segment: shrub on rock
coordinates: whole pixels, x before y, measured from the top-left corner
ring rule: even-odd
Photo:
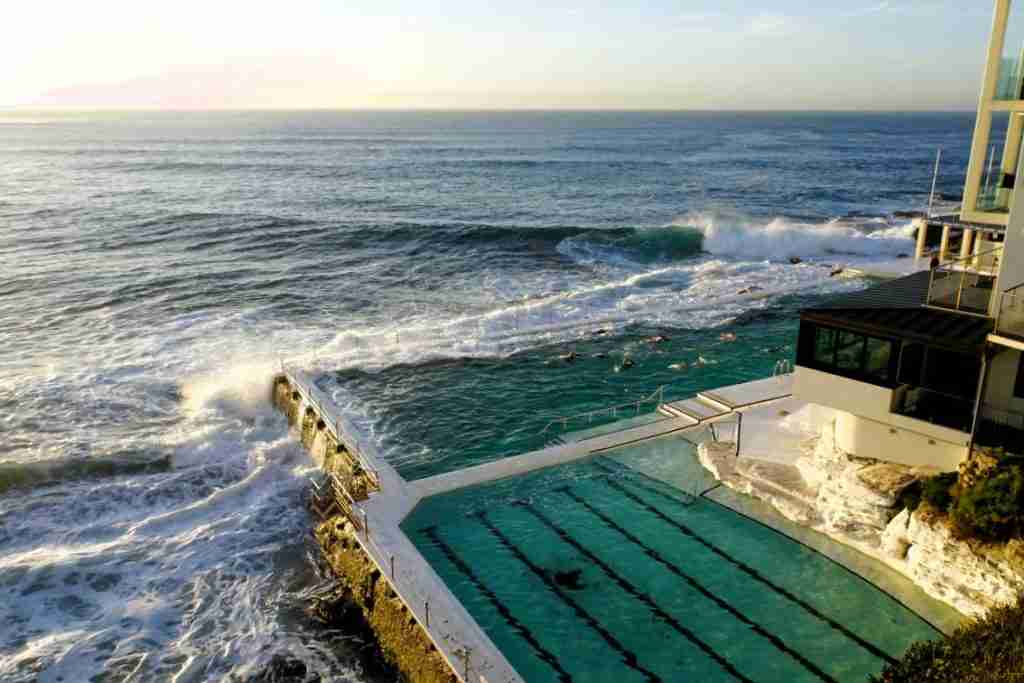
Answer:
[[[1024,679],[1024,600],[1018,599],[1017,604],[995,607],[983,618],[960,627],[950,636],[934,641],[916,642],[900,660],[887,666],[880,675],[871,679],[872,683],[1005,683]]]

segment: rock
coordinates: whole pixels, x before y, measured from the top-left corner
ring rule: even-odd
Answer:
[[[874,504],[890,507],[895,505],[900,494],[909,486],[920,478],[918,473],[912,468],[907,466],[889,463],[879,463],[862,468],[856,471],[856,477],[869,493]]]
[[[795,257],[790,257],[789,262],[790,264],[795,265],[802,263],[802,259],[799,257],[793,256]]]
[[[981,548],[977,551],[968,544],[956,540],[942,518],[928,518],[918,510],[911,515],[907,529],[907,538],[911,544],[907,554],[907,569],[910,576],[925,592],[948,603],[968,616],[980,616],[993,605],[1014,602],[1019,591],[1024,590],[1024,579],[1006,558],[988,548]]]
[[[627,357],[622,362],[620,369],[628,369],[634,367],[635,363],[633,360]]]
[[[698,447],[698,457],[702,465],[720,481],[726,482],[734,476],[737,454],[736,442],[728,442],[708,441],[701,443]]]
[[[833,269],[830,273],[830,277],[835,277],[840,275],[844,272],[844,268],[840,267]]]
[[[960,541],[953,536],[945,516],[920,508],[912,513],[899,505],[900,494],[917,480],[938,473],[938,468],[905,466],[847,454],[836,447],[831,421],[819,416],[814,421],[819,433],[800,442],[800,452],[791,465],[737,456],[735,443],[705,442],[698,447],[699,462],[726,486],[770,503],[781,516],[826,534],[888,564],[905,575],[928,594],[969,616],[980,616],[995,604],[1012,603],[1024,588],[1024,540],[1015,540],[1001,547]],[[996,464],[996,454],[977,452],[959,468],[961,479],[969,482]]]
[[[289,656],[279,655],[274,655],[263,671],[250,679],[250,683],[304,683],[307,679],[307,667],[302,661]]]
[[[892,519],[882,534],[881,543],[882,552],[891,559],[900,560],[905,560],[910,546],[910,542],[907,536],[910,515],[909,510],[905,509]]]
[[[910,257],[911,256],[907,253],[903,253],[901,252],[896,255],[897,260],[898,259],[905,259]]]

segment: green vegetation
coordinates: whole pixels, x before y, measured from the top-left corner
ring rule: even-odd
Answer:
[[[924,503],[932,512],[948,516],[949,525],[955,536],[962,540],[975,540],[987,543],[1003,543],[1024,535],[1024,464],[1020,459],[1003,455],[997,458],[988,456],[984,466],[972,468],[963,480],[955,473],[945,473],[916,482],[900,494],[899,504],[913,511]]]
[[[946,511],[953,501],[953,488],[956,484],[958,479],[957,473],[943,473],[936,476],[916,481],[901,492],[898,501],[898,506],[906,507],[912,512],[916,510],[923,501],[937,511]]]
[[[937,510],[947,510],[953,501],[954,498],[952,490],[958,481],[958,474],[954,472],[952,473],[943,473],[925,480],[923,484],[922,499],[932,507]]]
[[[954,634],[937,641],[925,641],[914,644],[901,660],[887,666],[880,675],[871,679],[873,683],[1007,683],[1024,679],[1024,598],[1015,605],[992,608],[984,618],[960,627]]]
[[[1004,542],[1019,536],[1024,526],[1024,468],[1016,462],[1011,463],[1004,459],[966,490],[962,490],[949,508],[951,525],[955,535],[962,539],[975,539],[995,543]]]

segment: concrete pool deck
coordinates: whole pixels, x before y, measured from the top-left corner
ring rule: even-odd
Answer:
[[[366,500],[352,502],[353,513],[362,518],[362,528],[354,536],[365,555],[369,557],[447,663],[453,674],[465,683],[518,683],[523,679],[400,527],[419,502],[426,498],[567,463],[634,444],[701,429],[739,413],[748,415],[745,424],[755,425],[759,415],[777,413],[789,400],[792,377],[786,375],[704,392],[694,398],[662,405],[662,419],[559,444],[529,453],[409,482],[371,448],[355,442],[357,431],[345,420],[339,406],[308,374],[300,370],[284,368],[282,375],[302,397],[302,406],[316,412],[330,434],[356,454],[379,481],[379,490],[370,493]],[[745,507],[717,488],[707,498],[770,526],[769,522],[739,508]],[[860,575],[866,568],[832,558]],[[932,624],[944,621],[931,613],[921,615]],[[795,539],[831,558],[828,554],[799,538]],[[793,538],[789,529],[777,528],[782,533]],[[835,543],[822,536],[822,544]]]

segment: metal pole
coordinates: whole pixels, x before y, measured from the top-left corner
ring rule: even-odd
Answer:
[[[430,627],[430,620],[429,601],[425,601],[425,620],[428,631]]]
[[[390,560],[391,576],[393,580],[395,577],[395,559],[394,555],[391,555]]]
[[[966,271],[962,270],[961,273],[961,281],[957,292],[955,309],[960,311],[961,299],[963,290],[965,282],[966,275]]]
[[[927,217],[931,219],[936,188],[940,162],[942,154],[942,148],[938,147],[937,152],[929,201],[927,213]]]
[[[738,418],[737,427],[737,449],[736,454],[738,458],[740,455],[741,440],[742,428],[742,412],[737,413]]]

